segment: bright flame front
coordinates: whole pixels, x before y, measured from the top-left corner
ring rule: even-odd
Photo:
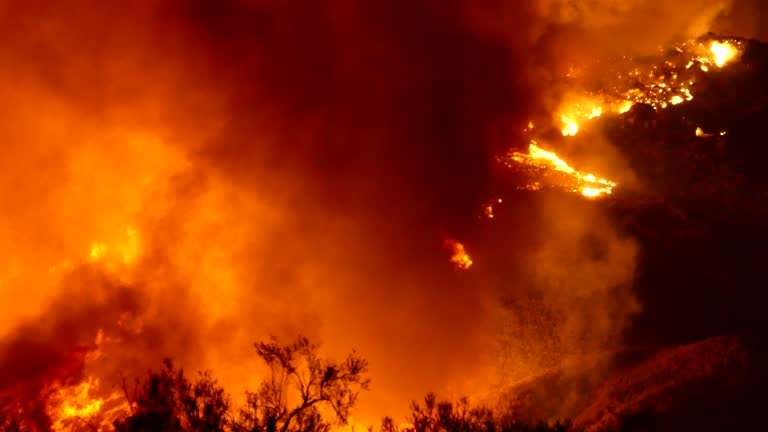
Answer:
[[[710,46],[710,50],[713,56],[713,60],[716,66],[722,67],[728,63],[735,58],[738,53],[738,49],[733,46],[728,42],[713,41]]]
[[[558,186],[579,193],[588,198],[593,198],[611,194],[616,186],[615,182],[606,179],[600,178],[591,173],[583,174],[572,167],[555,153],[544,149],[538,146],[536,142],[532,141],[529,147],[528,153],[513,152],[508,158],[526,167],[548,171],[554,171],[565,175],[567,181],[559,183]]]

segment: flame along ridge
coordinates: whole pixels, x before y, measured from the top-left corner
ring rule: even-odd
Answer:
[[[693,88],[698,74],[725,67],[737,60],[743,50],[743,43],[735,39],[721,39],[706,38],[678,44],[666,57],[663,62],[656,61],[648,65],[639,60],[625,57],[617,68],[613,82],[598,92],[584,92],[566,97],[558,110],[557,118],[562,124],[561,133],[565,138],[577,135],[585,123],[606,113],[620,115],[629,111],[634,104],[640,103],[649,105],[657,111],[692,100],[694,96]],[[612,194],[617,185],[614,181],[602,178],[590,173],[585,174],[573,168],[553,151],[542,149],[536,140],[532,138],[527,153],[513,152],[499,159],[510,168],[524,168],[535,180],[520,188],[534,191],[546,186],[553,186],[591,198],[605,197]],[[531,133],[534,129],[531,121],[525,131]]]

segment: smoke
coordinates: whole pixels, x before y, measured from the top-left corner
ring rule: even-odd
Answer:
[[[587,45],[589,53],[606,52],[610,54],[637,55],[651,54],[660,47],[676,41],[694,38],[708,32],[714,20],[730,8],[732,0],[686,0],[675,2],[640,0],[592,0],[576,1],[554,0],[538,0],[536,9],[539,19],[533,34],[533,38],[546,38],[550,32],[564,33],[575,40],[562,46],[572,48],[576,45]]]
[[[509,219],[499,218],[496,230],[535,233],[503,243],[478,233],[478,214],[499,184],[493,155],[524,143],[517,133],[550,94],[540,74],[564,64],[552,54],[567,48],[565,35],[575,32],[602,47],[639,49],[699,30],[723,9],[722,2],[659,2],[654,8],[639,2],[541,2],[516,6],[509,2],[347,1],[143,1],[120,7],[89,0],[72,0],[54,5],[9,0],[0,6],[0,91],[5,102],[0,122],[5,157],[0,158],[1,245],[6,252],[0,265],[0,298],[6,306],[0,319],[4,365],[32,356],[19,345],[56,346],[59,353],[92,343],[100,329],[110,341],[98,363],[79,358],[76,367],[115,383],[121,372],[137,374],[169,355],[187,369],[209,368],[235,395],[259,381],[251,342],[273,335],[287,339],[300,332],[321,342],[332,357],[356,348],[371,364],[374,391],[362,399],[361,414],[369,422],[386,413],[400,415],[409,402],[428,391],[470,393],[486,389],[494,379],[495,310],[501,297],[524,299],[531,293],[558,316],[553,339],[525,339],[537,350],[556,338],[559,359],[616,344],[619,330],[634,309],[629,289],[637,247],[611,228],[610,219],[591,209],[509,203]],[[480,254],[470,272],[455,271],[442,244],[448,235],[466,243],[468,252]],[[554,365],[538,353],[528,369]],[[523,280],[527,291],[497,279]],[[518,270],[514,276],[482,260]],[[120,318],[128,309],[130,325]]]
[[[716,33],[721,34],[732,35],[764,41],[768,40],[768,13],[761,0],[734,0],[729,8],[726,8],[714,23],[711,30]]]
[[[485,313],[495,294],[456,273],[443,246],[444,236],[464,237],[476,221],[481,201],[490,194],[494,153],[510,144],[494,136],[498,125],[522,126],[530,89],[519,78],[522,60],[505,39],[467,30],[459,5],[434,8],[427,3],[395,2],[368,5],[357,2],[141,2],[127,9],[86,0],[51,6],[9,1],[2,9],[3,141],[9,143],[3,163],[3,247],[10,252],[2,265],[3,303],[15,305],[2,316],[8,358],[25,358],[14,340],[38,340],[63,352],[93,345],[101,331],[106,345],[97,359],[77,358],[72,369],[99,376],[110,392],[122,373],[136,375],[168,355],[188,369],[211,368],[233,394],[254,387],[259,378],[251,342],[273,335],[287,339],[300,332],[322,342],[332,357],[354,348],[370,360],[376,389],[362,404],[371,422],[384,413],[400,414],[410,400],[455,382],[462,393],[476,390],[461,384],[487,365],[478,360],[493,337]],[[96,266],[136,296],[138,307],[129,338],[118,324],[123,314],[97,279],[73,277],[85,266]],[[62,322],[78,330],[64,340],[44,328]],[[54,372],[39,379],[54,380]]]

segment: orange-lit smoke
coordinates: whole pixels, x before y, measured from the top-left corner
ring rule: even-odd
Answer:
[[[5,103],[0,122],[0,139],[4,144],[0,181],[4,218],[0,228],[0,298],[4,307],[0,325],[0,394],[5,405],[22,404],[33,421],[67,422],[114,405],[121,372],[131,378],[159,365],[166,355],[188,370],[209,368],[236,398],[260,381],[252,342],[272,335],[288,339],[301,332],[322,344],[331,357],[356,349],[370,361],[374,391],[361,400],[361,417],[374,423],[383,414],[401,415],[411,400],[454,383],[457,393],[473,392],[485,384],[483,357],[493,333],[484,312],[495,295],[490,287],[472,284],[473,277],[460,278],[445,255],[443,231],[456,235],[471,252],[470,228],[490,183],[494,150],[488,139],[494,121],[527,110],[508,101],[525,100],[525,83],[516,81],[517,54],[465,27],[461,13],[403,1],[378,5],[304,2],[297,7],[278,2],[139,2],[123,7],[89,0],[73,0],[54,5],[12,1],[0,7],[0,87]],[[436,50],[446,39],[462,40],[461,46]]]

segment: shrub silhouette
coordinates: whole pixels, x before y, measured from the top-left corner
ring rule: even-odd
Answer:
[[[137,380],[132,390],[124,386],[130,410],[128,415],[114,422],[115,429],[120,432],[158,431],[179,432],[328,432],[333,424],[345,424],[360,392],[368,389],[370,381],[367,377],[367,361],[353,353],[339,364],[318,356],[318,345],[312,344],[304,337],[299,337],[294,343],[283,346],[274,341],[255,343],[257,355],[270,367],[270,373],[256,392],[247,392],[246,404],[233,415],[231,398],[208,372],[199,373],[196,381],[190,382],[181,369],[175,369],[171,361],[167,359],[162,370],[149,373],[144,382]]]
[[[281,345],[274,341],[255,343],[256,352],[269,368],[269,373],[256,392],[246,392],[246,404],[233,411],[230,397],[208,372],[200,372],[192,383],[180,369],[175,369],[170,360],[165,360],[163,369],[149,373],[145,381],[137,381],[131,391],[125,386],[125,394],[131,408],[129,414],[113,423],[118,432],[329,432],[333,426],[345,424],[358,399],[360,392],[369,388],[368,363],[353,351],[343,362],[333,362],[318,355],[318,346],[309,342],[304,336],[287,345]],[[381,432],[567,432],[569,423],[527,425],[516,421],[503,413],[498,413],[484,406],[472,406],[466,397],[456,402],[438,401],[434,394],[429,393],[422,404],[412,403],[408,426],[400,427],[389,417],[384,418],[380,428]]]
[[[121,432],[148,431],[186,431],[195,432],[209,431],[214,432],[227,430],[230,398],[211,376],[206,372],[199,373],[197,381],[191,384],[181,369],[176,370],[170,360],[165,360],[165,368],[157,372],[150,372],[146,382],[137,382],[132,392],[126,391],[131,413],[127,417],[117,420],[114,424],[116,430]]]
[[[435,395],[431,393],[425,397],[423,406],[415,402],[411,406],[411,413],[408,419],[411,424],[403,428],[397,428],[390,418],[385,418],[381,428],[382,432],[523,432],[566,432],[570,426],[568,422],[559,422],[552,424],[541,423],[533,425],[526,424],[509,418],[503,413],[495,413],[490,409],[484,406],[471,406],[467,398],[462,398],[456,403],[448,401],[437,401]]]

